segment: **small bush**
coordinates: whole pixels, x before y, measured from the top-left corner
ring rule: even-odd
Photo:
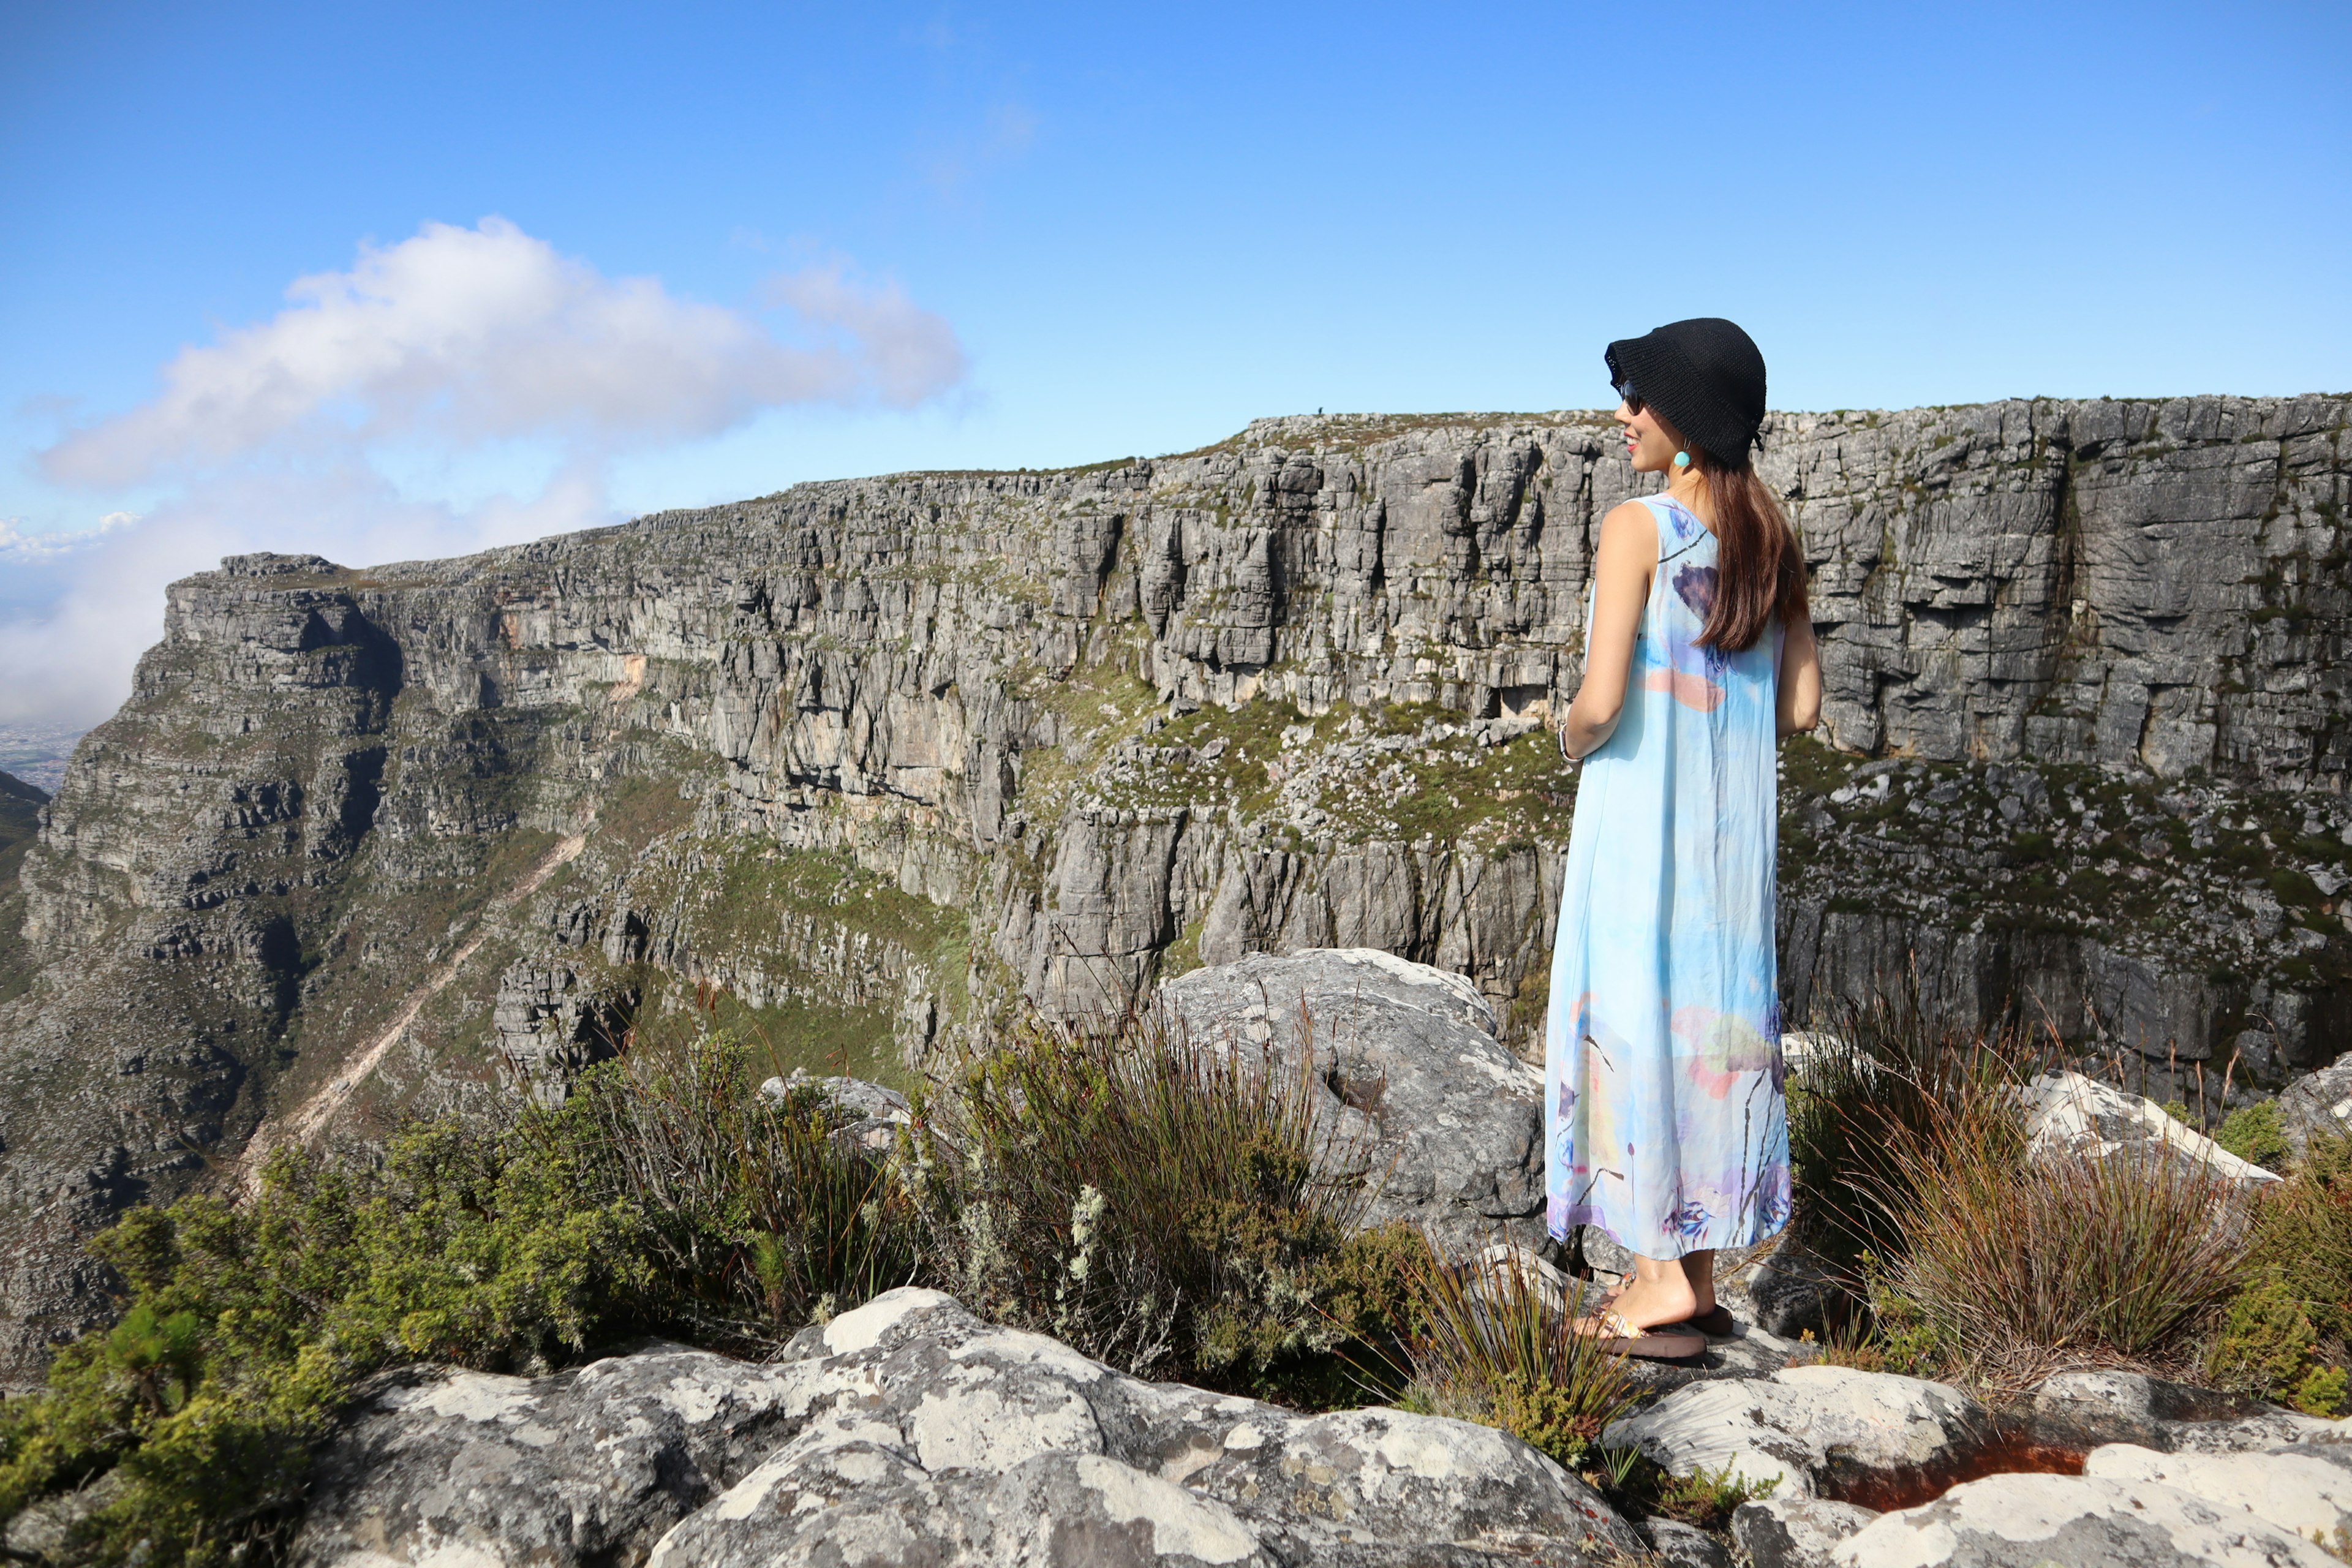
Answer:
[[[1874,1253],[1864,1252],[1859,1263],[1867,1312],[1846,1324],[1832,1328],[1825,1340],[1818,1340],[1810,1329],[1801,1333],[1797,1363],[1843,1366],[1867,1372],[1881,1372],[1934,1379],[1942,1375],[1949,1357],[1917,1304],[1888,1280],[1885,1268]]]
[[[2206,1372],[2221,1386],[2277,1398],[2288,1397],[2315,1369],[2320,1336],[2300,1295],[2277,1273],[2266,1271],[2232,1300],[2207,1358]]]
[[[584,1180],[598,1197],[640,1215],[646,1251],[668,1289],[667,1315],[709,1344],[750,1350],[771,1347],[813,1319],[848,1310],[917,1277],[920,1260],[920,1222],[891,1153],[856,1149],[841,1135],[840,1118],[814,1085],[796,1087],[778,1101],[754,1090],[754,1054],[738,1035],[723,1030],[637,1051],[591,1069],[558,1114],[528,1123],[551,1156],[574,1150]]]
[[[2264,1193],[2256,1212],[2251,1247],[2252,1261],[2292,1283],[2323,1338],[2339,1342],[2352,1339],[2352,1136],[2315,1132],[2304,1157],[2294,1163],[2286,1179]]]
[[[514,1142],[436,1124],[394,1137],[379,1169],[344,1169],[289,1150],[270,1161],[255,1200],[235,1207],[203,1194],[132,1214],[92,1245],[130,1286],[131,1305],[121,1323],[67,1346],[53,1363],[46,1394],[13,1407],[0,1450],[0,1516],[118,1466],[127,1485],[80,1527],[74,1551],[94,1560],[206,1564],[271,1553],[294,1519],[309,1453],[357,1380],[386,1363],[428,1357],[478,1367],[533,1366],[583,1347],[595,1331],[631,1320],[645,1276],[631,1214],[579,1201],[576,1169],[533,1157]]]
[[[1885,1290],[1963,1373],[2000,1385],[2021,1386],[2063,1363],[2131,1363],[2177,1370],[2192,1363],[2202,1337],[2236,1289],[2245,1249],[2242,1227],[2231,1222],[2232,1189],[2224,1177],[2160,1157],[2026,1155],[2022,1110],[2012,1094],[1974,1095],[1895,1145],[1895,1186],[1908,1205],[1897,1254],[1887,1267]]]
[[[2284,1171],[2292,1153],[2278,1105],[2275,1100],[2266,1100],[2231,1111],[2214,1135],[2216,1142],[2233,1155],[2275,1172]]]
[[[1514,1254],[1509,1262],[1473,1273],[1443,1265],[1424,1247],[1412,1275],[1423,1325],[1408,1347],[1414,1379],[1405,1396],[1411,1408],[1483,1422],[1512,1433],[1574,1471],[1598,1462],[1600,1434],[1633,1404],[1633,1390],[1625,1363],[1573,1327],[1572,1301],[1553,1299],[1531,1263]]]
[[[1729,1463],[1713,1473],[1701,1468],[1689,1477],[1673,1477],[1645,1460],[1625,1480],[1625,1493],[1642,1513],[1668,1517],[1718,1533],[1727,1529],[1734,1512],[1744,1503],[1767,1499],[1776,1491],[1781,1478],[1774,1477],[1759,1481],[1734,1472]]]
[[[2342,1366],[2319,1366],[2312,1369],[2297,1387],[2290,1402],[2307,1414],[2333,1419],[2345,1415],[2348,1395],[2352,1395],[2352,1379]]]
[[[986,1316],[1053,1334],[1097,1358],[1139,1374],[1171,1374],[1256,1394],[1318,1400],[1334,1354],[1353,1343],[1377,1360],[1379,1344],[1401,1336],[1406,1294],[1397,1241],[1353,1238],[1369,1194],[1352,1159],[1316,1121],[1308,1051],[1295,1076],[1264,1057],[1197,1043],[1148,1013],[1086,1028],[1030,1025],[992,1055],[968,1062],[925,1106],[917,1178],[941,1284]]]
[[[255,1198],[235,1205],[204,1194],[131,1214],[91,1245],[129,1286],[125,1316],[59,1352],[44,1395],[0,1409],[0,1522],[34,1500],[115,1468],[126,1484],[80,1528],[73,1552],[93,1562],[139,1556],[153,1568],[270,1559],[297,1514],[308,1457],[362,1377],[390,1364],[425,1359],[488,1370],[537,1371],[580,1357],[599,1342],[650,1329],[723,1348],[771,1345],[822,1307],[852,1305],[914,1272],[913,1211],[879,1161],[839,1142],[831,1110],[811,1094],[772,1105],[750,1092],[744,1052],[723,1035],[598,1069],[560,1110],[528,1109],[494,1131],[451,1118],[414,1126],[390,1139],[379,1165],[334,1163],[289,1149],[269,1162]]]
[[[2352,1336],[2352,1138],[2320,1132],[2284,1180],[2258,1195],[2248,1240],[2250,1272],[2209,1352],[2206,1370],[2217,1383],[2323,1415],[2338,1415],[2345,1406],[2345,1342]]]

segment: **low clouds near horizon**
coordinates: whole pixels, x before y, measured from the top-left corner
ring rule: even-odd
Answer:
[[[183,350],[163,368],[161,395],[137,408],[68,433],[37,458],[50,480],[103,494],[163,484],[174,493],[143,517],[111,516],[102,534],[0,538],[0,562],[39,560],[63,581],[47,605],[0,606],[0,657],[13,679],[0,689],[0,721],[97,722],[122,700],[136,658],[160,635],[163,584],[241,549],[312,551],[353,564],[463,552],[612,521],[603,475],[610,456],[717,436],[770,409],[804,404],[910,409],[958,388],[970,367],[954,329],[892,285],[869,286],[835,263],[771,279],[761,301],[789,316],[793,342],[778,337],[757,315],[674,297],[655,279],[611,278],[495,216],[472,228],[434,223],[395,246],[362,247],[352,268],[298,279],[277,316]],[[470,506],[404,498],[382,468],[383,457],[458,458],[518,442],[556,454],[556,475],[536,496],[501,496]]]

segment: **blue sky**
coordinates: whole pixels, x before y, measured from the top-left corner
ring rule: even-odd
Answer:
[[[1764,346],[1776,407],[1894,406],[2027,395],[2280,394],[2352,387],[2352,6],[1257,5],[134,5],[0,2],[0,662],[37,669],[0,718],[110,709],[134,654],[160,624],[160,584],[231,547],[309,548],[349,561],[445,551],[828,477],[929,467],[1041,467],[1189,448],[1262,415],[1312,410],[1544,409],[1603,404],[1601,344],[1685,314],[1732,315]],[[455,348],[426,304],[460,284],[467,313]]]

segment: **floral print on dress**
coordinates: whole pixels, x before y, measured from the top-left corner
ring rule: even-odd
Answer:
[[[1553,964],[1547,1039],[1547,1218],[1555,1236],[1594,1224],[1636,1254],[1661,1258],[1764,1240],[1787,1224],[1790,1195],[1774,929],[1779,626],[1737,654],[1697,644],[1720,583],[1715,538],[1687,510],[1663,497],[1651,498],[1662,551],[1640,632],[1627,700],[1616,732],[1585,762],[1575,809]]]

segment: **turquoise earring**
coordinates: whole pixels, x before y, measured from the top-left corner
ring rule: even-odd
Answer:
[[[1685,450],[1676,452],[1674,460],[1674,465],[1676,469],[1686,469],[1691,462],[1690,454]]]

